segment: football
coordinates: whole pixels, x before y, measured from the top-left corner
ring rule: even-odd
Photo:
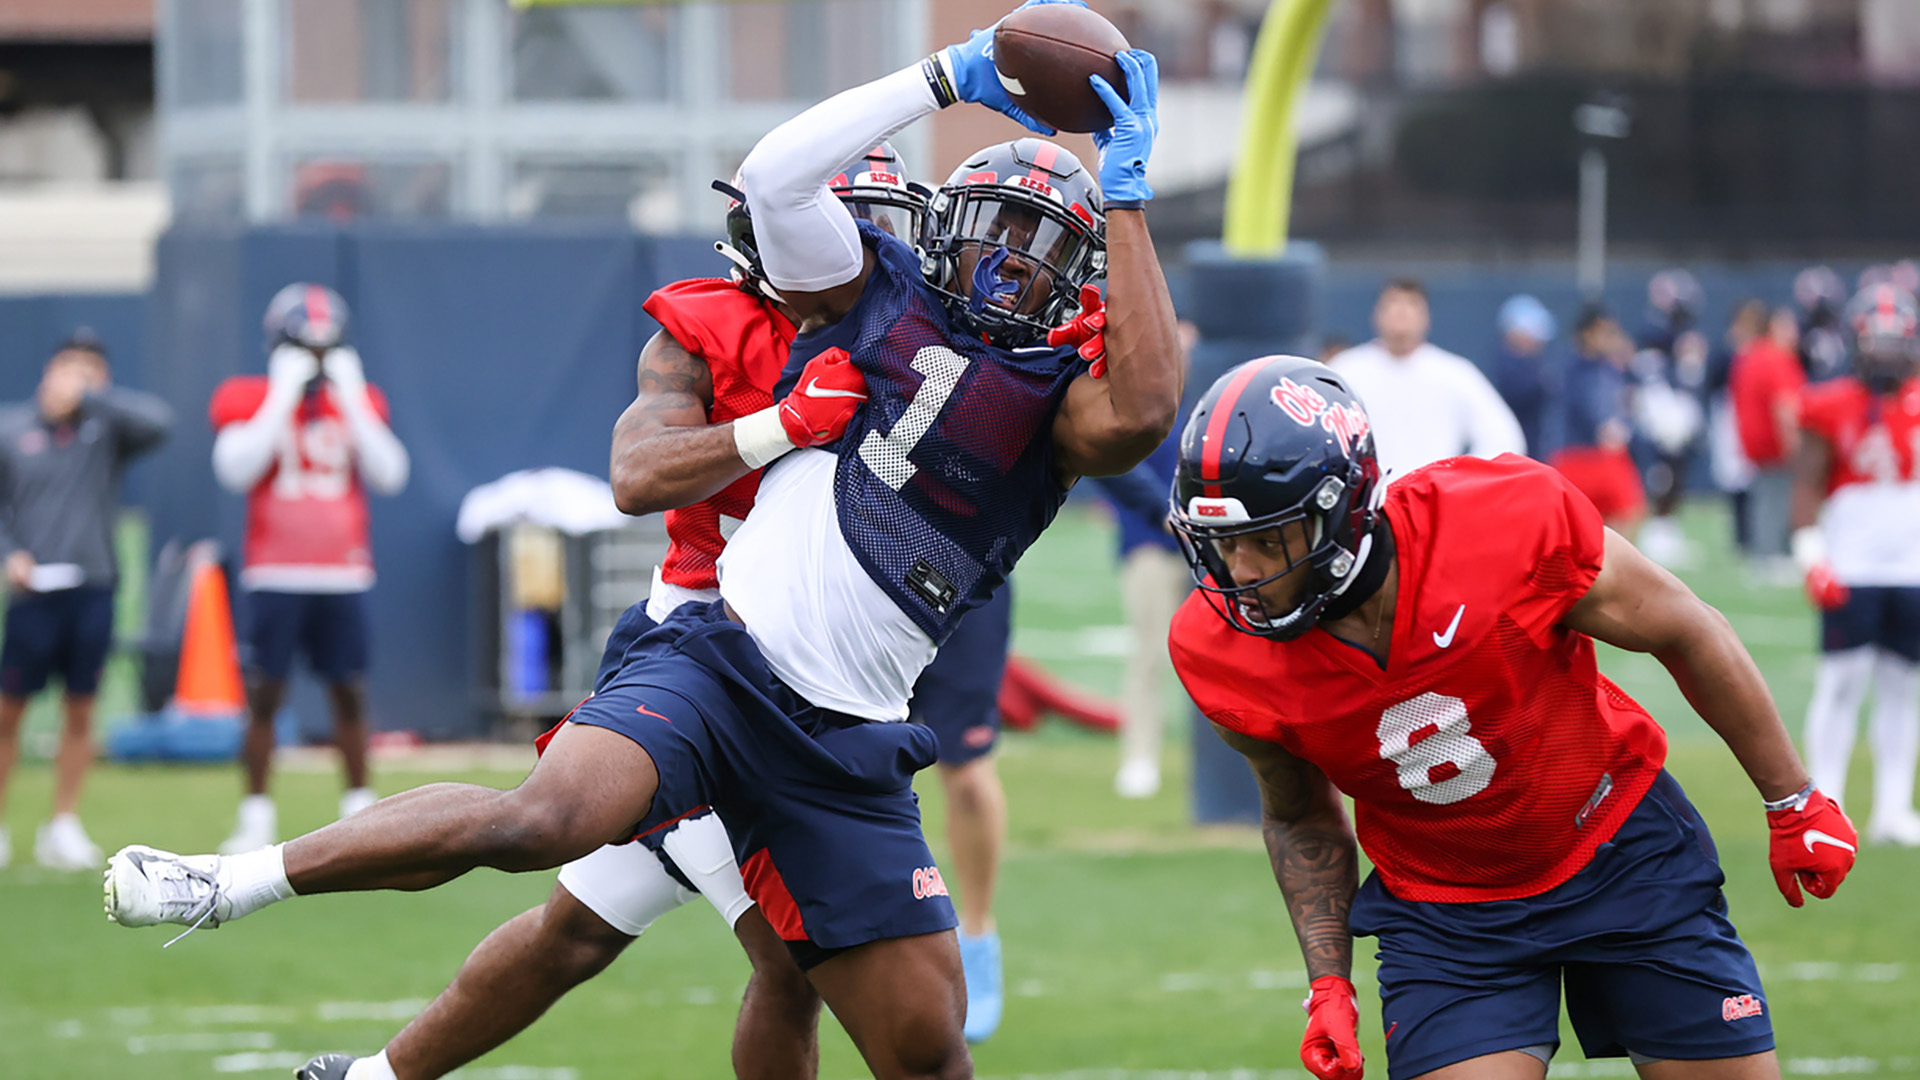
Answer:
[[[1089,84],[1089,76],[1099,74],[1125,99],[1128,87],[1115,55],[1130,48],[1126,39],[1113,24],[1093,10],[1074,4],[1047,4],[1017,9],[1000,22],[994,34],[994,65],[1001,82],[1019,108],[1061,131],[1086,133],[1107,129],[1113,122],[1108,110]]]

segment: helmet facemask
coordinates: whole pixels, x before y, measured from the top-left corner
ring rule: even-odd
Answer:
[[[1372,547],[1373,508],[1354,508],[1355,485],[1332,476],[1323,479],[1305,501],[1272,514],[1249,519],[1238,500],[1195,496],[1184,506],[1173,507],[1172,526],[1199,589],[1211,607],[1235,630],[1283,642],[1300,637],[1315,625],[1325,608],[1352,583]],[[1270,531],[1278,531],[1284,568],[1256,581],[1237,584],[1217,544],[1224,539],[1248,538]],[[1308,576],[1299,600],[1292,609],[1277,616],[1266,611],[1259,591],[1297,570]],[[1304,545],[1288,526],[1306,524]]]
[[[1105,273],[1104,239],[1096,227],[1044,196],[1009,185],[964,183],[945,186],[934,200],[939,228],[926,245],[931,282],[947,298],[957,320],[1004,346],[1018,346],[1043,338],[1049,329],[1069,319],[1078,309],[1079,286]]]

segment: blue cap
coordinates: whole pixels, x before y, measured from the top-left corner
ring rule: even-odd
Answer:
[[[1503,333],[1521,332],[1537,340],[1544,342],[1552,340],[1557,331],[1557,322],[1541,301],[1529,294],[1518,294],[1511,297],[1501,306],[1498,317],[1499,327]]]

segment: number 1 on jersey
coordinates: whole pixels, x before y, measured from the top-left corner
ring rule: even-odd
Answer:
[[[917,473],[917,467],[907,458],[930,428],[953,392],[969,363],[966,358],[945,345],[930,345],[919,350],[910,365],[925,377],[892,430],[883,435],[876,431],[868,431],[859,448],[860,457],[877,477],[897,492]]]

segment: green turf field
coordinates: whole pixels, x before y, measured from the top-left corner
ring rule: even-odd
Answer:
[[[1262,851],[1252,830],[1196,830],[1186,825],[1177,749],[1168,794],[1140,804],[1111,796],[1112,742],[1057,727],[1006,741],[1002,760],[1014,821],[1000,904],[1010,998],[1001,1034],[975,1051],[979,1076],[1033,1080],[1252,1080],[1306,1076],[1296,1057],[1305,976]],[[17,866],[0,874],[0,1077],[5,1080],[277,1074],[324,1049],[370,1053],[444,983],[469,948],[494,925],[544,897],[553,876],[479,873],[431,894],[309,898],[160,950],[169,933],[112,928],[101,917],[98,880]],[[1766,867],[1764,821],[1746,780],[1651,660],[1611,654],[1602,665],[1670,726],[1673,768],[1715,828],[1728,871],[1731,909],[1763,966],[1788,1075],[1920,1076],[1920,920],[1907,905],[1920,895],[1920,852],[1869,849],[1837,899],[1792,912],[1776,894]],[[696,904],[665,918],[624,958],[524,1036],[463,1073],[497,1080],[723,1077],[744,962],[711,909]],[[1019,573],[1019,648],[1080,683],[1110,693],[1122,664],[1109,535],[1098,517],[1070,510],[1028,557]],[[109,849],[134,841],[206,851],[229,827],[237,780],[227,769],[100,769],[84,808],[96,840]],[[1797,731],[1812,672],[1811,621],[1796,591],[1748,586],[1731,557],[1716,557],[1690,578],[1747,638]],[[280,784],[283,828],[313,828],[331,816],[338,784],[328,772],[287,773]],[[44,816],[50,778],[44,764],[28,764],[18,778],[8,816],[25,863],[34,827]],[[820,1075],[827,1080],[865,1075],[856,1055],[829,1017]],[[1585,1063],[1566,1046],[1553,1076],[1628,1076],[1624,1061]],[[1701,509],[1690,530],[1711,552],[1725,551],[1721,519]],[[1362,1009],[1371,1076],[1385,1077],[1376,1009]],[[388,792],[442,776],[391,770],[376,780]],[[930,834],[940,848],[939,787],[924,784]],[[508,786],[518,772],[457,773],[457,778]],[[1365,996],[1372,988],[1369,958],[1355,972]],[[1864,757],[1853,778],[1857,797],[1868,780]]]

